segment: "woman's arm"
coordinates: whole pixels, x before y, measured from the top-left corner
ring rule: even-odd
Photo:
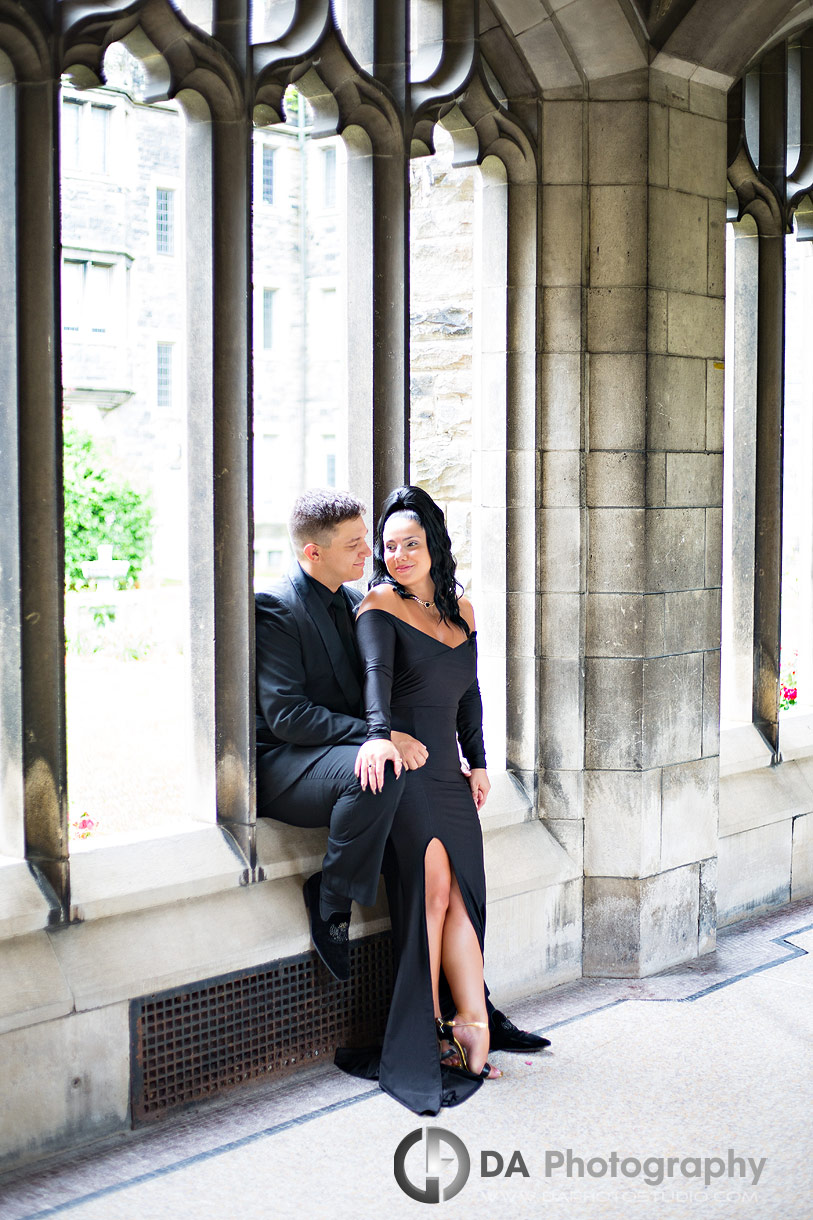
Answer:
[[[486,760],[482,728],[482,700],[478,681],[476,676],[471,685],[464,693],[459,702],[457,717],[457,732],[461,750],[470,768],[468,779],[475,805],[479,812],[485,802],[491,786],[486,771]],[[474,613],[470,602],[463,597],[460,602],[461,612],[472,632],[475,628]]]
[[[369,784],[374,792],[380,791],[383,785],[386,762],[392,760],[396,776],[400,775],[402,764],[401,755],[391,740],[391,713],[390,706],[395,649],[395,627],[386,615],[364,610],[358,616],[356,622],[356,637],[364,668],[364,702],[367,726],[367,740],[360,749],[356,760],[355,771],[363,789]]]

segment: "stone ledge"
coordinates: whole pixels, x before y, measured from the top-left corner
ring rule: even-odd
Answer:
[[[223,854],[209,849],[211,829],[178,836],[172,847],[179,853],[192,844],[196,833],[202,835],[203,860],[220,860],[219,886],[194,894],[186,892],[195,883],[187,878],[174,887],[169,878],[162,891],[164,903],[157,906],[153,892],[141,908],[100,914],[109,897],[101,893],[95,904],[96,917],[8,942],[4,951],[4,978],[0,993],[0,1029],[12,1029],[49,1020],[72,1011],[81,1012],[311,951],[309,929],[301,892],[302,878],[319,865],[324,846],[325,831],[305,831],[269,823],[260,827],[264,853],[276,844],[280,851],[277,865],[282,875],[248,887],[234,884]],[[489,905],[507,910],[502,904],[516,900],[549,909],[548,921],[553,921],[559,897],[581,885],[581,869],[538,819],[525,821],[531,805],[514,781],[507,777],[495,785],[499,797],[491,821],[484,826],[485,859],[489,886]],[[381,884],[377,906],[369,909],[354,908],[351,932],[353,939],[386,930],[389,922]],[[557,928],[556,936],[566,944],[554,975],[572,972],[578,931]],[[100,868],[104,855],[121,848],[86,853],[90,872]],[[510,967],[500,973],[504,986],[510,986]],[[544,955],[536,970],[547,976]],[[521,937],[524,955],[533,947]],[[146,851],[154,850],[155,840],[142,845]],[[33,968],[37,980],[33,990],[29,975]],[[509,987],[523,988],[524,976]],[[508,939],[517,942],[517,928]]]
[[[0,941],[36,932],[47,927],[52,915],[56,912],[56,903],[48,899],[26,861],[0,856]]]
[[[791,715],[781,718],[780,727],[780,750],[782,759],[786,761],[813,756],[813,715]]]
[[[802,761],[790,761],[771,768],[764,768],[746,773],[730,774],[720,780],[720,802],[719,835],[721,839],[748,831],[786,821],[795,816],[813,811],[813,786],[809,777],[813,768],[812,764]]]
[[[770,766],[772,757],[770,749],[753,724],[744,724],[720,730],[720,779],[731,775]]]
[[[0,1034],[24,1026],[38,1024],[69,1014],[73,1009],[73,998],[46,932],[41,931],[4,943],[0,952]]]
[[[212,894],[235,888],[246,866],[229,835],[221,827],[210,825],[170,836],[121,842],[72,851],[71,860],[71,920],[96,920]]]

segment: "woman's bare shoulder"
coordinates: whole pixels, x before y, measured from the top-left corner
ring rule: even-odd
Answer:
[[[467,597],[463,596],[459,598],[458,603],[461,615],[467,623],[469,630],[473,632],[476,628],[474,610],[472,603]]]
[[[357,616],[370,609],[378,609],[385,610],[397,617],[402,617],[402,599],[391,585],[383,583],[371,588],[360,603],[357,612]]]

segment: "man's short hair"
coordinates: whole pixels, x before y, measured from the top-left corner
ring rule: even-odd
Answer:
[[[308,542],[330,547],[334,530],[344,522],[363,515],[367,510],[365,504],[350,493],[333,489],[314,489],[305,492],[296,499],[291,512],[288,525],[293,548],[300,558]]]

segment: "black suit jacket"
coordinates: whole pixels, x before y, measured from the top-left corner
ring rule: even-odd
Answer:
[[[363,718],[361,675],[349,660],[330,614],[308,581],[298,563],[289,574],[268,591],[256,594],[256,701],[258,785],[258,811],[293,784],[310,765],[336,744],[362,744],[366,738],[366,724]],[[346,585],[344,589],[354,611],[364,595]]]

